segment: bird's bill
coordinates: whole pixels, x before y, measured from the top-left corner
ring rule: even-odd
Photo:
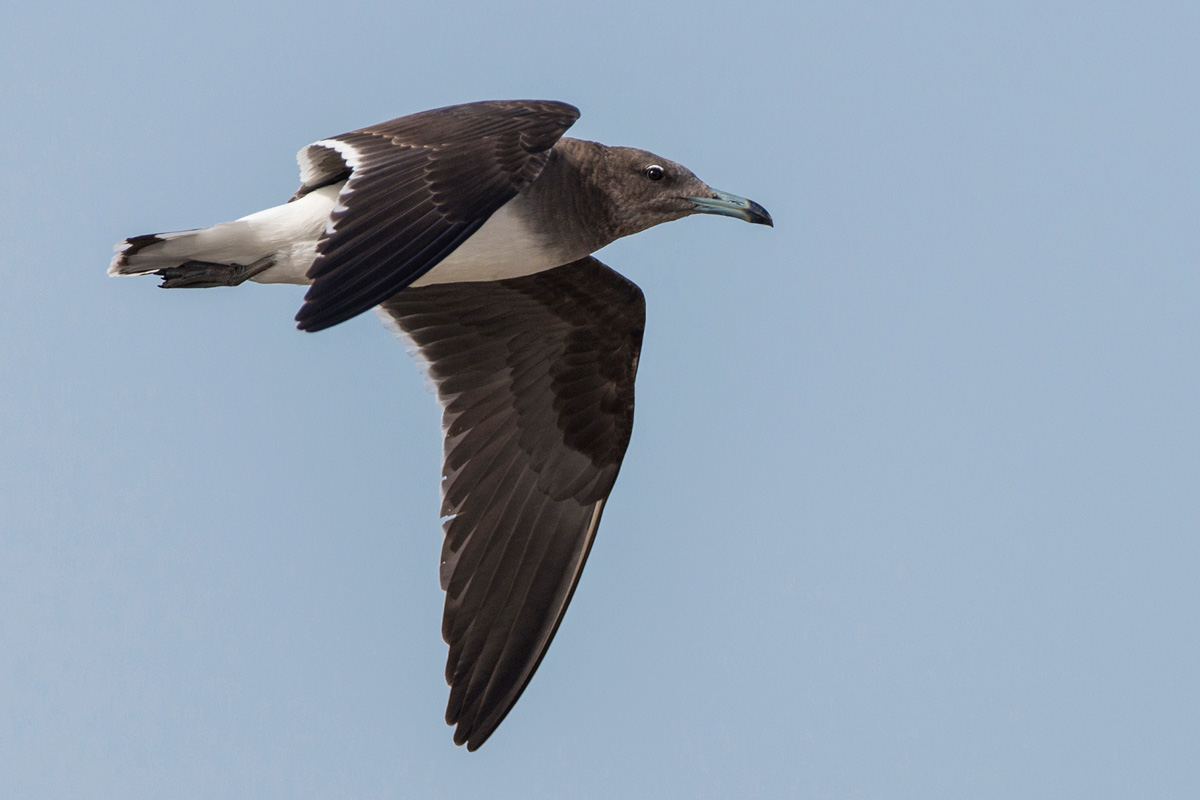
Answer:
[[[691,202],[696,213],[716,214],[737,218],[751,223],[762,224],[773,227],[773,221],[769,213],[760,205],[752,200],[725,192],[713,190],[713,197],[690,196],[686,198]]]

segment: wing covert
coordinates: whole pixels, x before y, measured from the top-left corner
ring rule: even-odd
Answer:
[[[578,110],[567,104],[549,101],[495,101],[454,106],[422,112],[310,144],[299,155],[302,184],[294,197],[300,197],[317,188],[346,180],[307,276],[314,281],[296,318],[301,329],[314,331],[332,326],[374,306],[420,277],[466,240],[494,213],[540,174],[552,147],[578,116]]]

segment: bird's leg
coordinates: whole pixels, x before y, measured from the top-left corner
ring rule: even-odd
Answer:
[[[153,273],[164,278],[159,288],[209,288],[223,286],[236,286],[274,265],[274,257],[270,255],[249,264],[228,264],[191,260],[177,266],[160,269]]]

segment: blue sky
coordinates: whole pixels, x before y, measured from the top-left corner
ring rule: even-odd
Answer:
[[[564,3],[300,3],[270,5],[36,4],[0,31],[1,184],[0,407],[0,796],[45,798],[400,797],[1193,797],[1200,783],[1200,581],[1200,284],[1196,224],[1200,207],[1200,13],[1194,4]],[[643,287],[649,308],[634,438],[572,608],[530,688],[496,735],[474,755],[450,744],[440,631],[437,411],[413,363],[371,314],[313,336],[293,329],[299,286],[160,293],[151,281],[106,278],[112,244],[127,235],[215,224],[284,201],[298,184],[294,153],[309,141],[398,115],[460,101],[514,97],[565,99],[584,111],[571,135],[651,149],[770,209],[775,230],[705,216],[671,224],[609,246],[599,257]]]

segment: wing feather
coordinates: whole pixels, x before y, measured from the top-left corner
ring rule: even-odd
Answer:
[[[480,228],[487,219],[539,175],[553,146],[579,115],[574,106],[550,101],[502,101],[467,104],[418,113],[313,143],[299,153],[302,183],[293,200],[322,186],[345,181],[307,277],[314,281],[296,318],[301,329],[313,331],[329,327],[366,310],[400,291],[432,268]]]
[[[511,280],[410,287],[381,303],[381,313],[411,340],[426,363],[443,407],[444,448],[442,585],[446,592],[443,635],[449,646],[446,675],[451,688],[446,721],[456,726],[455,741],[475,750],[489,737],[518,699],[547,650],[575,589],[632,431],[634,381],[644,325],[644,299],[636,286],[591,257],[554,269]]]

